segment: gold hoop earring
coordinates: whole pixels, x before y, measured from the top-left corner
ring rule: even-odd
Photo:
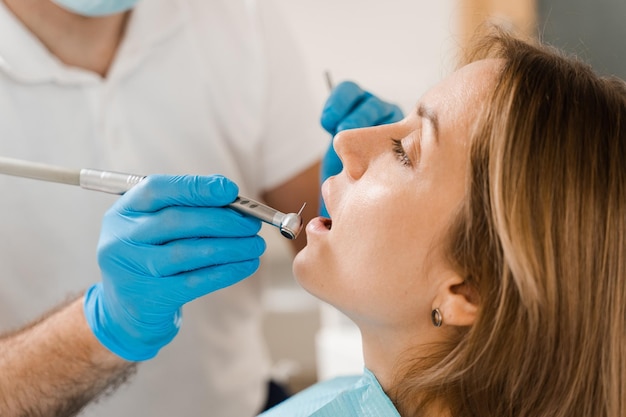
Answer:
[[[441,327],[443,322],[443,317],[440,310],[436,307],[431,313],[431,318],[432,324],[436,327]]]

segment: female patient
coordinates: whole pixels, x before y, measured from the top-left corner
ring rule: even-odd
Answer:
[[[484,38],[463,67],[422,97],[413,113],[397,124],[341,132],[335,139],[335,148],[344,163],[344,172],[326,181],[321,190],[332,221],[320,217],[307,225],[307,246],[294,261],[294,273],[303,288],[346,313],[361,329],[366,372],[358,381],[346,378],[319,384],[273,409],[266,415],[313,416],[349,415],[522,417],[573,416],[613,417],[626,415],[626,123],[626,88],[623,81],[599,78],[585,65],[540,46],[533,46],[500,33]]]

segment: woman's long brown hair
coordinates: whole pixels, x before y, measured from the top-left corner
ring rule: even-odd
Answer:
[[[472,139],[467,197],[450,232],[450,259],[480,296],[480,312],[475,324],[444,346],[438,346],[431,358],[401,358],[397,383],[391,394],[403,416],[419,416],[429,403],[445,404],[452,416],[499,417],[626,417],[626,88],[622,80],[598,77],[589,66],[551,48],[517,39],[496,29],[479,41],[466,62],[487,58],[499,58],[503,64],[491,101],[476,124]]]

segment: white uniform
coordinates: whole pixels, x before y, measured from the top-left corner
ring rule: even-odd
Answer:
[[[267,2],[248,0],[144,0],[134,9],[124,40],[106,80],[85,70],[66,66],[53,56],[0,2],[0,155],[75,168],[94,168],[141,174],[164,173],[224,174],[238,183],[242,193],[253,198],[293,177],[319,159],[328,141],[318,124],[319,110],[313,105],[307,91],[307,79],[279,17]],[[193,302],[184,308],[182,328],[177,338],[154,359],[141,364],[131,383],[82,413],[86,416],[224,416],[243,417],[256,414],[263,403],[269,363],[260,332],[260,303],[257,277]],[[0,330],[6,330],[25,323],[99,279],[95,251],[102,215],[117,197],[80,188],[0,175],[1,205],[0,230]]]

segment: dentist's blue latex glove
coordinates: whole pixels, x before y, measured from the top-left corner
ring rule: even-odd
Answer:
[[[345,81],[336,86],[331,93],[324,106],[321,117],[321,123],[323,128],[334,137],[339,132],[349,129],[367,127],[397,122],[404,117],[401,109],[396,105],[383,101],[369,92],[364,90],[352,81]],[[322,161],[321,172],[321,182],[325,181],[328,177],[338,174],[343,168],[342,164],[333,147],[332,140]],[[328,217],[325,205],[321,202],[320,214]]]
[[[158,351],[175,337],[181,324],[181,309],[184,304],[201,296],[231,285],[253,274],[259,266],[259,258],[265,250],[265,241],[257,235],[261,225],[258,220],[244,216],[224,206],[234,201],[238,193],[238,185],[221,176],[177,176],[156,175],[149,176],[121,197],[104,216],[98,250],[98,260],[103,280],[89,289],[85,297],[84,310],[89,326],[102,344],[118,356],[130,361],[140,361],[154,357]]]

